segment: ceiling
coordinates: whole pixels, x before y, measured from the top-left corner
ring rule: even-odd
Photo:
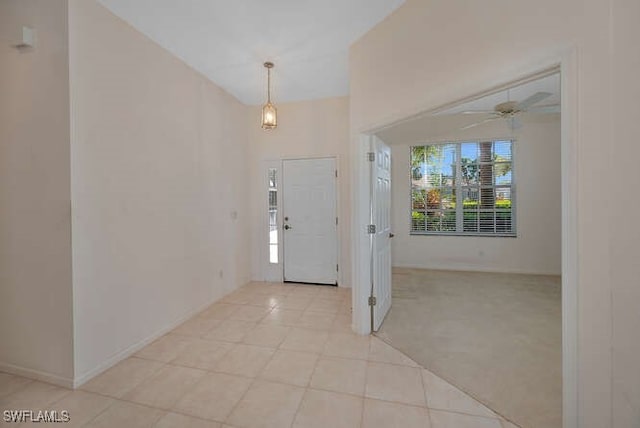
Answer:
[[[543,113],[539,112],[528,112],[518,113],[517,118],[519,123],[543,122],[558,120],[559,116],[560,93],[560,76],[558,72],[549,76],[523,84],[514,86],[508,89],[481,97],[472,101],[457,104],[452,107],[404,121],[379,131],[376,135],[389,144],[410,144],[449,138],[453,135],[456,139],[465,138],[484,137],[486,132],[501,132],[506,136],[514,131],[510,127],[510,122],[504,119],[491,121],[484,124],[467,129],[461,129],[471,124],[480,122],[494,116],[488,113],[466,114],[462,112],[479,111],[493,111],[496,105],[508,101],[522,101],[538,92],[546,92],[552,94],[534,105],[536,107],[554,105],[553,111]]]
[[[401,5],[405,0],[268,0],[97,0],[118,16],[246,104],[262,104],[266,97],[266,71],[262,65],[267,60],[276,63],[272,73],[272,98],[275,103],[348,95],[348,49],[350,45]]]

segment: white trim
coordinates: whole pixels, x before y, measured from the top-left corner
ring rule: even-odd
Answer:
[[[42,371],[27,368],[7,363],[0,362],[0,372],[5,372],[11,374],[52,384],[58,386],[71,389],[74,388],[74,383],[72,378],[57,375]]]
[[[365,227],[369,222],[370,177],[369,172],[369,162],[366,157],[371,147],[371,136],[366,134],[359,134],[355,138],[351,153],[353,174],[352,175],[352,229],[351,233],[352,243],[352,304],[353,316],[352,327],[357,334],[371,334],[370,321],[370,313],[368,305],[368,298],[370,294],[371,277],[370,272],[370,239]]]
[[[369,321],[366,316],[367,302],[363,297],[368,291],[368,259],[362,256],[368,252],[362,246],[365,236],[364,226],[367,220],[363,216],[368,195],[368,180],[363,148],[368,144],[369,135],[391,126],[429,114],[500,91],[515,84],[528,82],[560,71],[562,84],[561,116],[562,220],[562,319],[563,349],[563,428],[578,428],[578,353],[577,349],[578,331],[578,259],[577,202],[578,192],[577,149],[578,129],[577,122],[578,102],[577,79],[577,48],[571,47],[553,56],[532,59],[528,66],[505,72],[501,83],[482,92],[437,107],[425,106],[394,114],[387,120],[372,124],[352,131],[352,198],[353,204],[352,223],[353,305],[353,331],[362,334],[370,334]],[[507,76],[516,76],[515,80]]]

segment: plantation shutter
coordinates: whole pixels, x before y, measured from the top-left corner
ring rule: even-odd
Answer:
[[[411,234],[475,235],[514,236],[513,171],[513,141],[507,140],[447,143],[411,147]]]

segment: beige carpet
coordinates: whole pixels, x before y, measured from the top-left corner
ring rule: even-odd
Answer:
[[[524,428],[560,428],[562,424],[561,401],[562,397],[561,366],[561,282],[559,276],[549,276],[407,269],[393,269],[393,305],[378,335],[428,369],[464,391],[506,418]]]

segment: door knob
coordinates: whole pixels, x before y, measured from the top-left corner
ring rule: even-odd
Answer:
[[[389,233],[389,238],[392,238],[396,235],[394,233]]]
[[[287,230],[291,229],[291,226],[289,225],[284,225],[284,229]]]

